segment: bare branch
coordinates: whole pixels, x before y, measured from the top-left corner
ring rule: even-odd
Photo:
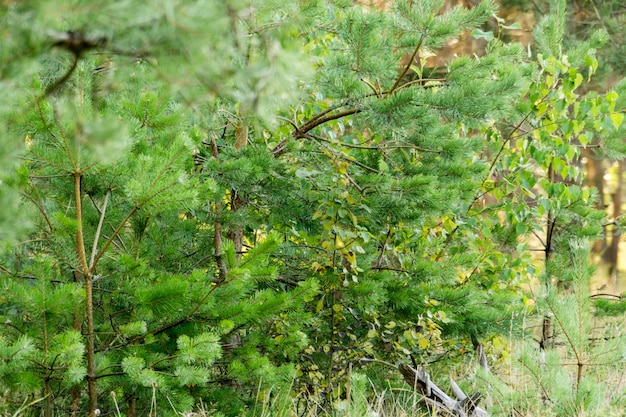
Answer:
[[[104,201],[101,209],[96,208],[100,213],[100,217],[93,242],[92,250],[91,255],[89,266],[90,269],[93,268],[99,239],[106,212],[107,207],[108,203],[111,193],[111,189],[108,189],[106,193]]]

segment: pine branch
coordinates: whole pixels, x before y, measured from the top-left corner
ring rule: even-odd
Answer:
[[[308,133],[315,128],[329,121],[336,120],[351,115],[360,113],[364,110],[355,108],[349,108],[333,114],[329,114],[334,111],[348,105],[349,101],[347,101],[330,107],[314,116],[308,121],[298,127],[294,121],[281,117],[278,118],[286,121],[294,127],[294,131],[291,136],[296,139],[301,138],[305,138]],[[363,95],[359,100],[363,100],[368,98],[375,97],[382,99],[383,96],[387,96],[401,89],[416,85],[422,85],[426,82],[431,81],[440,81],[444,83],[445,79],[423,79],[406,83],[384,92],[375,91],[370,94]],[[281,155],[286,149],[286,139],[284,139],[272,150],[272,154],[277,157]],[[435,152],[440,153],[440,151],[416,148],[425,152]],[[441,108],[430,105],[422,105],[427,107],[440,110]]]
[[[45,90],[44,94],[39,97],[36,101],[40,101],[57,91],[60,87],[64,85],[67,80],[68,80],[75,70],[77,66],[79,59],[79,55],[74,55],[70,69],[66,70],[65,74],[54,83]]]
[[[161,188],[157,188],[159,180],[163,178],[173,165],[182,152],[182,149],[176,153],[165,163],[148,188],[148,192],[152,191],[152,193],[147,195],[143,200],[135,203],[135,205],[127,214],[110,236],[95,257],[91,266],[89,269],[92,274],[95,270],[99,261],[113,241],[118,237],[121,231],[133,215],[145,205],[160,194],[176,186],[179,182],[175,181]]]
[[[349,115],[356,114],[362,112],[362,109],[351,108],[338,112],[339,113],[325,115],[321,117],[316,117],[299,127],[292,135],[295,138],[304,138],[307,133],[314,128],[323,124],[329,121],[340,119]]]
[[[95,257],[92,265],[89,272],[93,274],[99,261],[107,250],[111,244],[117,237],[130,219],[141,207],[136,204],[127,214],[124,218],[114,230],[112,235],[108,238],[103,246],[100,250]]]
[[[366,150],[375,150],[379,151],[382,149],[388,150],[401,149],[410,149],[417,150],[421,152],[441,154],[444,151],[429,149],[409,144],[405,145],[389,145],[390,142],[385,143],[382,145],[373,146],[353,144],[337,141],[332,141],[321,136],[309,133],[310,134],[306,135],[312,137],[318,140],[343,147]]]
[[[548,401],[552,402],[548,388],[544,385],[543,381],[540,375],[523,360],[520,360],[521,364],[527,369],[534,378],[539,385],[540,388],[543,393],[544,398]]]
[[[67,135],[63,128],[57,109],[54,106],[53,109],[54,119],[59,130],[60,134],[60,140],[67,155],[69,165],[73,167],[75,171],[78,169],[78,165],[70,149],[70,146],[67,140]],[[60,169],[64,169],[62,166]]]
[[[103,204],[102,209],[98,209],[97,205],[96,208],[100,213],[100,218],[97,226],[96,233],[94,237],[89,267],[93,268],[95,260],[95,257],[100,236],[102,225],[104,221],[105,216],[108,202],[111,194],[111,189],[108,189],[105,195],[105,198]]]
[[[147,334],[156,335],[160,334],[179,325],[184,323],[192,318],[215,290],[225,283],[221,282],[219,283],[214,283],[210,290],[204,295],[202,299],[195,304],[191,311],[181,318],[174,321],[161,326],[153,331],[147,332]],[[124,346],[135,344],[145,339],[145,335],[141,335],[134,338],[128,340],[119,347]]]
[[[309,134],[305,135],[309,139],[314,141],[320,145],[320,147],[324,148],[334,156],[338,158],[354,164],[366,170],[377,174],[381,174],[381,171],[364,164],[354,159],[342,154],[339,154],[333,150],[328,147],[323,145],[324,144],[319,143],[315,137]]]
[[[554,318],[558,324],[560,329],[564,334],[568,344],[574,354],[577,361],[577,375],[576,386],[577,390],[580,385],[582,374],[583,367],[585,364],[582,357],[582,352],[579,351],[572,337],[568,331],[560,316],[555,310],[553,305],[549,301],[547,304]]]
[[[37,189],[33,184],[29,182],[29,184],[36,194],[39,201],[36,200],[31,196],[23,192],[20,194],[32,202],[37,208],[42,215],[48,227],[49,231],[53,231],[54,228],[48,215],[43,205],[40,201],[41,201],[41,197]]]
[[[409,71],[422,45],[424,37],[424,33],[422,33],[419,40],[417,45],[405,67],[402,72],[398,77],[392,87],[384,96],[388,96],[394,92],[401,82],[403,78]]]

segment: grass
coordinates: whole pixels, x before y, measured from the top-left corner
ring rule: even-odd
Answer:
[[[311,400],[305,406],[292,397],[290,392],[273,392],[269,390],[257,393],[256,407],[239,417],[433,417],[442,415],[424,409],[420,404],[419,395],[408,388],[378,388],[366,375],[356,372],[351,375],[350,391],[345,393],[346,398],[330,406]],[[557,417],[558,415],[552,408],[550,402],[541,398],[535,382],[518,367],[513,367],[514,372],[510,374],[508,366],[496,367],[493,373],[486,374],[472,365],[465,364],[456,371],[464,376],[464,387],[468,392],[479,391],[483,394],[482,408],[487,408],[491,416],[538,417]],[[596,412],[582,410],[575,414],[567,414],[567,417],[623,417],[626,404],[626,377],[623,366],[616,366],[606,369],[601,378],[611,389],[604,401],[607,405]],[[178,411],[174,404],[156,404],[157,387],[153,387],[153,401],[147,417],[154,417],[173,414],[184,417],[223,417],[211,406],[201,402],[194,411]],[[123,417],[114,394],[112,394],[115,410],[103,410],[103,414]],[[29,415],[28,410],[35,402],[26,402],[11,417]]]

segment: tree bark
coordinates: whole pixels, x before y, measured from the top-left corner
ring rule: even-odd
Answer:
[[[600,210],[607,210],[604,201],[604,175],[605,173],[603,168],[602,161],[596,159],[593,153],[590,149],[583,149],[583,156],[587,161],[585,166],[586,172],[585,181],[585,185],[594,187],[598,190],[599,196],[596,207]],[[603,254],[607,246],[607,236],[605,232],[603,239],[600,239],[595,242],[592,247],[593,252],[599,254]]]
[[[611,239],[610,243],[606,249],[604,259],[609,265],[609,274],[612,279],[617,275],[620,234],[617,227],[613,226],[611,233]],[[616,175],[616,188],[612,196],[613,211],[612,215],[613,219],[618,219],[621,213],[623,186],[623,164],[621,160],[618,163]]]
[[[82,181],[82,173],[78,168],[74,174],[74,186],[76,210],[77,229],[76,238],[76,249],[81,268],[80,273],[83,275],[85,292],[87,333],[86,336],[87,373],[89,409],[89,417],[95,417],[97,406],[97,385],[95,369],[95,341],[93,299],[93,288],[92,273],[88,264],[83,232],[83,224],[82,201],[83,193],[81,185]]]
[[[237,260],[239,260],[243,253],[243,227],[239,224],[231,224],[228,233],[228,238],[233,241]],[[248,146],[249,138],[249,128],[243,121],[239,121],[236,127],[235,134],[235,142],[234,147],[238,150],[246,148]],[[243,195],[237,190],[233,189],[230,193],[230,208],[233,213],[244,207],[248,204],[247,197]]]

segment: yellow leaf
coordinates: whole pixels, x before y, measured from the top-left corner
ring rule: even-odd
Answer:
[[[610,116],[611,119],[615,128],[617,129],[622,123],[624,119],[624,115],[621,113],[612,113]]]
[[[422,337],[422,338],[419,339],[418,344],[419,348],[421,349],[425,349],[428,347],[429,343],[428,339]]]
[[[347,251],[343,251],[343,254],[344,258],[348,263],[348,268],[345,268],[349,270],[355,267],[356,267],[356,255],[354,251],[349,250]]]

